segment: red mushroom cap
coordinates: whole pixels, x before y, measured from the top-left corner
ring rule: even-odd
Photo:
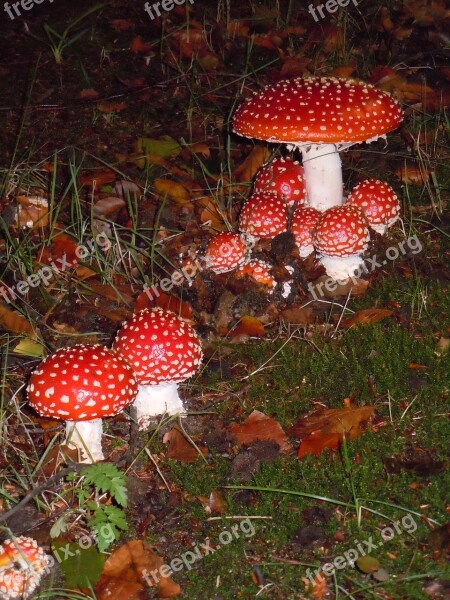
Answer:
[[[240,135],[280,143],[326,143],[347,145],[364,141],[370,141],[397,128],[402,120],[402,112],[398,103],[388,94],[365,82],[327,77],[313,77],[282,80],[259,91],[237,108],[233,120],[233,130]]]
[[[370,226],[377,231],[383,233],[385,229],[393,225],[400,218],[400,206],[399,201],[393,189],[386,183],[379,180],[365,180],[354,187],[347,199],[347,204],[359,207],[365,215]]]
[[[258,259],[253,259],[246,264],[240,267],[236,272],[236,277],[241,278],[248,276],[252,278],[257,282],[272,288],[277,284],[274,278],[271,274],[271,266],[268,264]]]
[[[326,256],[345,257],[364,252],[367,247],[370,237],[367,221],[361,210],[356,207],[347,205],[330,208],[322,214],[313,231],[313,241],[316,251]]]
[[[300,163],[289,158],[276,158],[263,166],[258,172],[254,184],[254,192],[273,191],[287,203],[293,203],[304,204],[306,193],[304,170]]]
[[[238,233],[230,232],[224,232],[216,235],[210,240],[207,246],[205,255],[208,267],[216,274],[225,273],[234,269],[245,261],[247,250],[247,246],[245,242]]]
[[[313,245],[312,232],[322,214],[321,212],[311,207],[306,207],[300,206],[293,213],[291,225],[291,231],[294,236],[296,244],[300,252],[300,256],[306,256],[314,250]]]
[[[125,322],[117,335],[113,346],[116,351],[125,356],[132,366],[140,385],[154,385],[162,383],[178,383],[194,375],[197,370],[202,358],[202,352],[199,340],[193,328],[173,312],[156,307],[151,309],[144,309]]]
[[[46,566],[45,554],[34,539],[21,536],[13,540],[7,539],[0,547],[0,596],[8,600],[28,598],[34,591],[38,585],[41,577],[45,570]]]
[[[32,373],[27,390],[30,404],[40,415],[73,421],[81,421],[113,416],[128,406],[135,398],[138,388],[131,366],[120,355],[100,345],[83,345],[79,344],[72,347],[60,349],[42,361],[36,370]]]
[[[288,218],[286,203],[273,193],[264,192],[266,193],[259,192],[252,195],[242,208],[239,218],[239,227],[240,231],[259,239],[272,239],[287,230]]]

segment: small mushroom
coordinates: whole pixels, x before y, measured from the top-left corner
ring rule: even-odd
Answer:
[[[291,232],[294,236],[296,244],[298,248],[300,257],[305,258],[314,252],[314,248],[312,236],[312,232],[322,214],[321,212],[311,207],[300,206],[293,213],[291,224]]]
[[[0,597],[4,600],[14,600],[18,599],[25,600],[31,596],[38,586],[41,578],[46,569],[46,556],[43,550],[33,538],[20,536],[15,538],[6,540],[0,547]]]
[[[255,281],[268,287],[271,292],[276,285],[276,281],[271,272],[271,265],[259,259],[252,259],[247,263],[238,268],[236,275],[237,278],[243,278],[247,276],[251,278]]]
[[[86,455],[83,461],[89,463],[104,459],[101,443],[102,429],[102,418],[116,415],[128,406],[135,398],[138,388],[132,369],[125,359],[114,352],[100,345],[85,345],[79,344],[72,347],[60,349],[42,361],[38,367],[31,375],[27,389],[30,404],[40,415],[66,420],[66,443],[71,447],[78,449]]]
[[[347,204],[359,207],[364,213],[371,228],[382,235],[400,218],[400,204],[397,196],[392,188],[386,183],[379,180],[365,180],[354,187],[348,197]]]
[[[239,216],[239,230],[247,236],[251,240],[265,239],[270,240],[278,235],[287,231],[288,219],[287,204],[274,193],[266,191],[253,194],[244,205]]]
[[[263,89],[239,106],[233,118],[233,129],[238,135],[265,140],[272,143],[286,143],[289,149],[300,148],[306,181],[306,192],[309,205],[323,211],[331,207],[343,204],[343,188],[341,162],[338,152],[360,142],[372,142],[398,127],[402,119],[402,112],[398,103],[388,94],[364,82],[327,77],[313,77],[282,80]]]
[[[304,170],[300,163],[289,158],[274,158],[272,161],[264,165],[258,172],[254,183],[253,192],[273,191],[289,205],[295,204],[300,205],[305,202],[306,192]]]
[[[123,324],[114,341],[113,348],[128,360],[133,369],[139,384],[139,391],[133,405],[136,411],[136,419],[141,430],[147,428],[152,418],[165,413],[171,415],[186,412],[178,393],[178,383],[184,381],[196,373],[201,362],[202,354],[200,342],[194,330],[188,323],[171,311],[156,307],[151,309],[144,309]]]
[[[344,281],[358,273],[363,264],[362,256],[367,248],[370,237],[367,220],[361,210],[353,206],[345,205],[331,208],[322,214],[313,231],[313,242],[321,263],[325,268],[327,274],[335,280]]]
[[[207,246],[205,254],[206,264],[214,273],[219,274],[229,272],[237,267],[245,261],[247,254],[247,245],[238,233],[230,232],[222,232],[212,237]]]

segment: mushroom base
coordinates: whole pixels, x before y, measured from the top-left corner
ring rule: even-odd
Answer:
[[[95,419],[83,421],[66,421],[66,438],[65,443],[72,449],[78,449],[84,457],[80,462],[91,464],[91,463],[104,460],[101,442],[102,434],[102,419]]]
[[[138,393],[133,403],[136,419],[140,430],[146,429],[151,423],[154,417],[164,414],[173,415],[186,412],[178,392],[178,385],[175,383],[164,383],[155,385],[140,385]]]
[[[352,255],[345,257],[331,256],[323,255],[318,258],[320,262],[324,267],[328,276],[339,282],[345,282],[348,278],[357,277],[364,272],[364,261],[361,255]]]
[[[325,211],[329,208],[342,205],[344,200],[343,195],[343,185],[341,160],[337,148],[334,144],[309,144],[300,146],[305,177],[307,204],[311,207],[321,211]]]

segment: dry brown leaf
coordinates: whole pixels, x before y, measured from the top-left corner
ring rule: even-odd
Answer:
[[[222,496],[217,490],[213,490],[211,493],[209,498],[204,496],[197,496],[197,499],[200,501],[204,508],[206,513],[211,514],[213,513],[218,514],[224,514],[226,511],[226,506],[225,501]]]
[[[228,227],[224,218],[218,209],[216,201],[212,198],[202,198],[197,201],[196,204],[201,210],[199,217],[200,223],[213,233],[216,233],[222,231],[228,231]]]
[[[18,210],[16,217],[16,223],[18,227],[33,229],[39,227],[44,227],[48,225],[48,200],[40,196],[17,196]]]
[[[92,88],[85,88],[80,91],[79,96],[80,98],[85,99],[97,99],[100,95],[98,91]]]
[[[401,165],[396,172],[397,177],[405,184],[415,184],[423,186],[428,179],[433,169],[419,166],[419,165],[410,163],[406,163]]]
[[[315,319],[313,309],[310,307],[291,307],[284,310],[280,313],[280,319],[286,322],[301,325],[305,325],[313,323]]]
[[[262,322],[257,318],[252,316],[243,316],[240,320],[236,327],[231,331],[232,337],[235,338],[242,336],[255,337],[264,337],[264,326]]]
[[[344,327],[350,328],[356,325],[366,325],[376,323],[382,319],[393,315],[393,311],[389,309],[370,308],[359,311],[355,313],[351,316],[343,319],[341,323]]]
[[[110,169],[99,170],[86,172],[81,175],[79,179],[81,185],[85,185],[91,187],[95,185],[97,188],[102,186],[108,183],[114,182],[116,178],[116,173]]]
[[[35,333],[31,325],[27,319],[17,312],[7,307],[4,303],[0,303],[0,325],[8,331],[15,333],[25,333],[29,335],[34,339]]]
[[[366,292],[369,286],[369,281],[361,279],[349,279],[346,283],[341,283],[334,280],[327,275],[323,275],[316,280],[312,281],[308,288],[314,299],[319,299],[323,297],[328,298],[336,298],[342,296],[347,296],[350,292],[352,297],[356,297],[363,296]]]
[[[266,146],[256,146],[239,166],[234,170],[234,177],[237,182],[247,182],[251,180],[259,169],[270,157],[270,153]]]
[[[106,561],[99,582],[95,587],[96,596],[97,600],[140,600],[144,597],[142,593],[147,586],[154,586],[155,578],[151,575],[152,571],[157,571],[156,576],[160,579],[157,583],[158,589],[158,596],[162,598],[169,598],[177,596],[181,593],[181,587],[169,577],[163,577],[160,569],[164,564],[164,560],[159,556],[142,540],[133,540],[119,547]]]
[[[156,190],[161,196],[166,197],[178,203],[182,204],[186,203],[190,201],[190,195],[188,190],[181,184],[168,179],[163,178],[159,178],[154,181],[154,186]]]
[[[173,427],[170,431],[165,434],[163,438],[163,443],[169,444],[167,453],[167,457],[181,462],[190,463],[194,462],[199,455],[198,451],[189,440],[188,441],[181,431],[177,427]],[[198,449],[200,449],[204,456],[208,455],[208,450],[203,447]]]
[[[193,153],[196,154],[200,154],[209,160],[210,156],[210,149],[208,145],[204,143],[200,143],[195,143],[189,146],[189,150]]]
[[[113,196],[109,196],[102,198],[96,202],[93,207],[93,212],[95,217],[105,217],[109,216],[113,214],[117,214],[122,208],[126,206],[126,203],[124,199],[119,197]]]
[[[285,453],[289,453],[292,449],[287,436],[278,422],[273,418],[266,415],[258,410],[254,410],[242,424],[232,424],[229,428],[229,430],[236,440],[238,444],[243,444],[248,445],[258,440],[265,441],[275,441],[280,447],[281,452]]]
[[[193,320],[193,311],[191,305],[187,302],[175,296],[166,293],[156,286],[157,287],[148,288],[146,292],[142,291],[136,299],[134,308],[134,312],[137,312],[146,308],[157,306],[174,312],[184,319],[189,320]]]
[[[375,412],[375,406],[365,406],[340,409],[322,409],[305,417],[301,417],[290,430],[290,434],[302,440],[298,452],[298,458],[303,458],[306,454],[318,455],[325,449],[337,449],[342,441],[345,433],[346,439],[351,440],[360,436]]]
[[[124,102],[102,102],[104,103],[100,103],[96,104],[97,109],[101,112],[104,113],[117,113],[123,111],[126,107],[126,103]]]

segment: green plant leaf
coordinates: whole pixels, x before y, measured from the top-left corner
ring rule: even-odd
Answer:
[[[113,499],[120,505],[125,507],[127,504],[127,490],[125,484],[125,476],[123,472],[110,463],[100,463],[91,465],[83,469],[80,474],[84,479],[86,484],[93,484],[98,491],[109,493]]]
[[[52,549],[64,575],[66,586],[71,589],[80,588],[87,588],[96,584],[100,577],[106,557],[99,552],[97,548],[93,546],[89,548],[83,549],[76,542],[68,543],[63,540],[59,540],[52,543]]]

